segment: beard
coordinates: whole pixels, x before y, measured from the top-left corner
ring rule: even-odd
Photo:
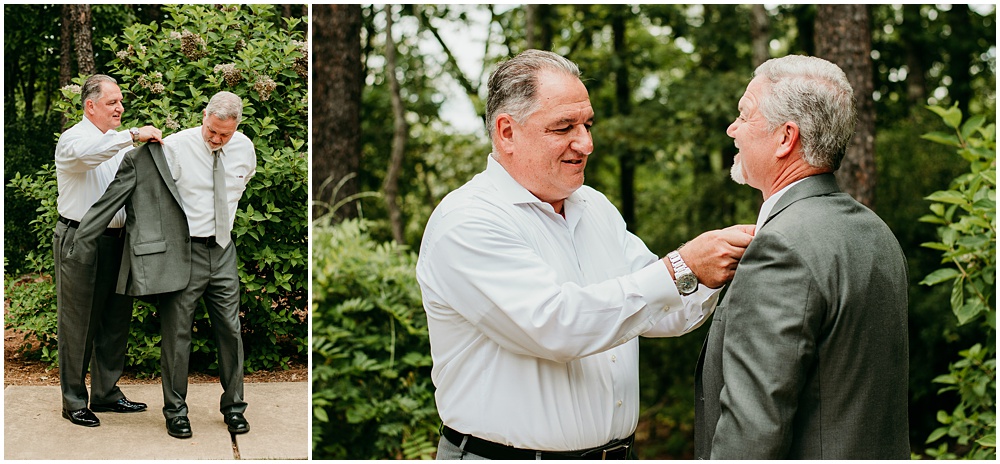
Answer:
[[[743,175],[742,160],[738,157],[734,159],[734,164],[731,168],[730,173],[732,180],[738,184],[743,185],[747,185],[747,183],[744,174]]]

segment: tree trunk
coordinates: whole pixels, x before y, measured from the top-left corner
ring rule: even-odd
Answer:
[[[397,243],[404,244],[403,222],[398,202],[398,178],[402,165],[405,148],[408,137],[408,125],[405,119],[405,110],[401,96],[400,86],[396,73],[396,60],[397,54],[392,32],[393,19],[392,12],[392,5],[385,5],[386,27],[385,33],[386,41],[386,66],[385,73],[390,86],[391,100],[394,118],[394,134],[391,151],[390,162],[384,183],[385,196],[393,237]]]
[[[26,78],[23,83],[22,89],[24,97],[24,114],[26,118],[32,118],[34,115],[34,106],[33,106],[36,90],[36,82],[37,70],[36,66],[30,66],[27,71]]]
[[[769,27],[769,21],[767,12],[763,5],[754,3],[751,7],[751,31],[754,66],[755,68],[766,61],[770,58],[769,47],[770,38]]]
[[[91,18],[91,8],[89,4],[81,4],[77,5],[73,5],[73,23],[72,25],[79,73],[88,76],[94,74],[96,68],[92,43]]]
[[[547,4],[527,4],[525,7],[525,25],[526,49],[551,50],[552,34],[551,22],[549,19],[551,12],[551,5]]]
[[[873,99],[873,65],[871,59],[871,33],[869,6],[845,4],[841,5],[817,5],[817,17],[823,21],[817,21],[815,33],[816,55],[840,66],[853,86],[858,108],[858,122],[855,135],[847,149],[847,153],[836,175],[841,188],[863,204],[874,210],[875,198],[876,172],[874,146],[876,116]]]
[[[539,5],[535,4],[528,4],[524,6],[525,12],[525,27],[526,49],[534,49],[538,48],[537,38],[538,24],[538,11]]]
[[[631,114],[631,95],[628,77],[628,52],[625,42],[626,27],[625,22],[626,8],[616,8],[612,14],[611,22],[613,38],[615,73],[615,90],[618,112],[621,117],[626,118]],[[634,232],[636,227],[634,188],[636,157],[626,142],[619,147],[620,178],[621,212],[626,224],[627,229]]]
[[[60,88],[71,83],[72,73],[72,22],[74,5],[68,4],[64,4],[61,8],[61,36],[59,86]]]
[[[796,47],[795,52],[812,56],[816,55],[814,38],[815,32],[816,5],[804,4],[789,6],[788,10],[794,19],[795,26],[798,31],[795,43]]]
[[[970,21],[970,10],[968,4],[954,4],[947,14],[948,20],[952,32],[948,39],[946,45],[950,52],[950,62],[948,68],[948,73],[952,78],[952,83],[948,87],[952,102],[958,104],[963,116],[967,116],[969,112],[969,105],[973,92],[970,84],[972,80],[970,70],[972,56],[976,48],[976,39],[968,35],[975,34]]]
[[[908,71],[906,79],[907,93],[907,99],[911,105],[918,106],[926,104],[927,92],[925,75],[927,67],[924,63],[928,55],[925,50],[927,45],[923,39],[925,32],[922,25],[922,17],[920,11],[921,6],[913,4],[903,4],[903,22],[900,27],[900,33],[906,54],[906,60]]]
[[[357,194],[359,190],[357,180],[347,178],[359,171],[361,156],[361,95],[364,83],[361,68],[360,33],[362,25],[361,7],[357,5],[314,5],[313,10],[313,72],[315,77],[311,105],[313,120],[312,145],[313,150],[312,169],[314,210],[314,217],[323,216],[340,199]],[[358,207],[352,203],[349,207],[333,211],[335,220],[358,216]],[[335,192],[331,186],[344,181],[339,190]]]

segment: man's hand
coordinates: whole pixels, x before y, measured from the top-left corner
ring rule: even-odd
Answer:
[[[151,141],[158,142],[162,142],[162,134],[161,130],[151,125],[148,125],[143,127],[139,128],[138,141],[141,142],[147,142]]]
[[[755,225],[735,225],[724,229],[705,232],[683,245],[678,251],[685,263],[697,277],[700,283],[712,288],[717,288],[729,282],[734,276],[738,263],[752,239],[755,232]],[[671,263],[664,257],[668,269],[672,269]]]

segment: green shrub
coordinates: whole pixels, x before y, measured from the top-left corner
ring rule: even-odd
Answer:
[[[923,216],[920,221],[938,224],[939,242],[924,243],[925,247],[941,251],[944,267],[929,274],[920,284],[931,285],[952,282],[951,307],[959,325],[978,323],[977,339],[967,341],[965,346],[973,345],[959,352],[961,359],[951,364],[948,373],[935,378],[934,382],[946,385],[939,390],[939,395],[958,395],[959,403],[951,412],[939,410],[936,417],[942,426],[932,432],[927,440],[928,444],[950,437],[935,448],[926,450],[928,455],[938,458],[996,459],[996,421],[995,406],[996,384],[996,161],[995,124],[987,124],[984,116],[972,116],[963,123],[961,111],[955,106],[949,108],[931,107],[955,133],[934,132],[924,135],[925,139],[956,148],[959,155],[969,163],[969,171],[956,178],[947,190],[936,192],[927,197],[933,214]]]
[[[40,311],[39,308],[55,308],[56,301],[55,286],[51,278],[35,278],[31,277],[17,278],[5,277],[4,288],[4,295],[12,302],[8,308],[8,318],[20,321],[18,329],[24,332],[24,338],[26,342],[18,347],[22,352],[34,356],[43,362],[56,365],[56,330],[57,320],[55,311]]]
[[[4,179],[5,189],[4,220],[4,256],[7,261],[5,265],[5,274],[18,275],[32,271],[32,263],[26,256],[38,246],[38,239],[31,231],[30,222],[35,218],[40,201],[30,200],[22,201],[17,195],[17,189],[8,183],[19,173],[34,173],[46,163],[51,163],[54,156],[54,142],[39,134],[50,134],[57,131],[59,126],[58,118],[28,117],[6,122],[4,126]]]
[[[273,5],[228,6],[198,5],[163,6],[165,20],[158,24],[133,24],[105,43],[115,54],[110,70],[100,70],[118,79],[127,107],[122,127],[154,124],[167,134],[201,124],[201,112],[212,95],[224,89],[242,96],[245,108],[239,130],[253,140],[258,158],[257,172],[244,193],[234,224],[242,288],[241,313],[247,370],[286,368],[293,357],[304,359],[307,354],[307,239],[308,106],[305,44],[302,32],[295,29],[302,19],[283,18]],[[30,224],[39,240],[35,254],[27,259],[36,262],[37,273],[52,273],[51,237],[57,214],[55,210],[55,174],[50,165],[31,176],[16,176],[9,184],[25,196],[41,201],[38,217]],[[159,319],[154,301],[136,301],[131,329],[128,364],[144,376],[159,372]],[[203,302],[196,313],[193,337],[192,369],[216,369],[216,348]],[[79,88],[86,76],[82,76],[61,91],[66,100],[55,102],[56,111],[66,114],[71,125],[82,119]],[[31,320],[57,313],[53,299],[31,311],[12,313],[6,321],[7,327],[54,329]],[[51,353],[56,349],[52,332],[35,333],[39,339],[53,341],[46,347]],[[20,303],[11,295],[11,306]]]
[[[318,219],[313,226],[313,371],[313,457],[317,459],[405,459],[430,458],[436,450],[438,420],[430,377],[431,360],[426,320],[415,275],[416,255],[394,242],[378,243],[372,239],[366,222],[351,220],[332,226]]]

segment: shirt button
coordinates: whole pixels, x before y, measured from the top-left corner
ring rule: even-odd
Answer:
[[[618,402],[617,400],[617,406],[620,407],[621,407],[623,403],[620,399]]]
[[[611,355],[611,360],[612,362],[616,362],[616,355]]]

